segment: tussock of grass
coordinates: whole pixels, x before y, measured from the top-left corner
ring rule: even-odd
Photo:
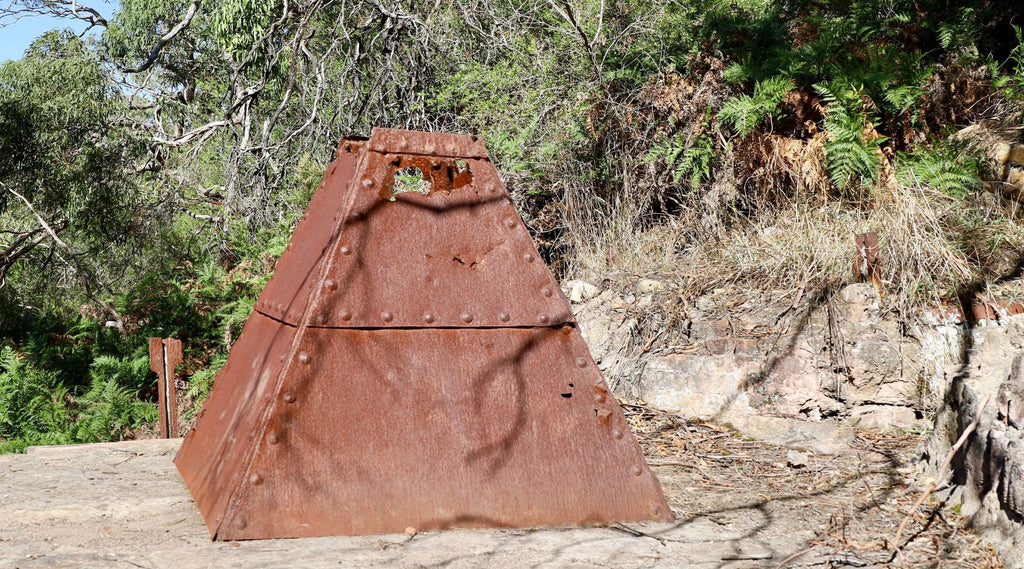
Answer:
[[[882,286],[885,297],[910,309],[956,298],[967,288],[1012,273],[1024,249],[1024,229],[1007,206],[983,206],[979,198],[957,199],[932,188],[895,183],[874,193],[869,204],[853,204],[836,200],[790,201],[785,207],[767,208],[756,216],[721,215],[693,208],[686,215],[695,230],[682,219],[672,219],[635,232],[619,229],[629,224],[611,225],[602,234],[575,241],[579,255],[573,270],[577,276],[593,279],[612,277],[624,281],[644,276],[656,276],[681,296],[698,296],[710,290],[736,284],[755,293],[782,290],[828,290],[853,279],[854,236],[871,230],[879,233]]]

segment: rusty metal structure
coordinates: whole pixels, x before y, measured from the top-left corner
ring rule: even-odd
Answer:
[[[576,327],[569,304],[541,259],[480,139],[472,136],[375,129],[369,139],[345,138],[256,306],[175,460],[213,536],[222,540],[386,533],[456,527],[515,527],[671,519],[671,512],[633,434]],[[422,177],[424,188],[405,192],[397,180],[411,175]]]
[[[173,338],[156,338],[149,338],[150,369],[158,375],[158,391],[159,423],[161,438],[174,438],[178,436],[178,412],[174,371],[177,365],[182,362],[183,357],[181,341]]]

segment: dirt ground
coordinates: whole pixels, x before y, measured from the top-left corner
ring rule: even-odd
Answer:
[[[745,440],[729,428],[692,422],[643,406],[625,405],[626,412],[681,524],[697,519],[741,520],[750,527],[750,536],[770,539],[813,529],[814,534],[797,552],[763,566],[786,567],[1002,567],[992,548],[969,531],[955,508],[932,497],[943,493],[934,491],[920,508],[910,516],[914,503],[925,494],[931,481],[913,463],[914,449],[921,441],[921,435],[858,430],[850,447],[840,455],[816,455],[762,442]],[[905,524],[898,544],[893,543],[900,524]]]
[[[744,568],[779,567],[1001,567],[993,552],[965,527],[954,510],[929,499],[921,509],[908,516],[928,481],[911,465],[905,465],[920,437],[914,435],[859,432],[850,447],[838,455],[815,454],[744,439],[725,427],[691,422],[638,404],[624,406],[678,519],[672,523],[626,524],[604,527],[513,530],[454,530],[419,534],[213,543],[171,460],[180,440],[156,440],[67,447],[36,447],[25,455],[0,456],[0,568],[144,568],[148,569],[322,567],[612,567],[619,568],[688,567]],[[899,525],[906,520],[897,552],[892,546]]]

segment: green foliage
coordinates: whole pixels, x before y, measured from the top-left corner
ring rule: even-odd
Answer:
[[[71,417],[69,391],[60,381],[56,374],[39,368],[8,346],[0,348],[0,452],[19,452],[33,444],[66,444],[73,440],[69,432]]]
[[[195,403],[186,412],[186,418],[190,419],[196,416],[212,387],[214,379],[226,363],[227,357],[227,353],[219,353],[212,358],[208,365],[195,373],[191,376],[186,396],[192,399]]]
[[[665,166],[673,173],[673,180],[677,183],[687,179],[691,188],[696,188],[705,180],[710,179],[712,169],[718,160],[713,140],[710,135],[704,133],[695,137],[691,144],[687,144],[686,137],[682,134],[664,140],[654,145],[646,156],[646,160],[652,163],[663,159]]]
[[[935,150],[923,150],[911,153],[901,153],[898,157],[897,175],[900,182],[907,186],[932,188],[957,199],[967,199],[981,184],[980,171],[981,161],[954,148],[940,147]]]
[[[131,160],[141,149],[138,142],[109,123],[119,102],[104,68],[82,40],[69,33],[48,32],[31,44],[24,58],[0,66],[0,179],[7,188],[17,190],[42,213],[57,212],[74,227],[100,238],[112,238],[123,233],[131,221],[126,215],[136,195],[120,175],[120,164]],[[23,205],[4,190],[0,195],[0,214]]]
[[[136,429],[155,423],[158,413],[156,405],[140,400],[140,393],[147,385],[151,377],[147,347],[141,345],[134,353],[126,357],[100,356],[95,359],[90,367],[90,386],[78,402],[82,409],[80,415],[74,424],[74,438],[77,442],[118,441]]]
[[[831,180],[841,192],[852,182],[857,184],[873,182],[876,178],[880,163],[880,146],[884,138],[877,136],[869,138],[868,132],[873,131],[876,125],[868,119],[862,107],[861,92],[850,85],[816,85],[815,88],[827,104],[826,127],[828,134],[828,139],[825,145],[826,164]]]
[[[772,77],[756,82],[752,95],[741,94],[727,101],[723,104],[718,114],[719,120],[735,129],[741,137],[746,135],[759,126],[768,118],[776,119],[781,115],[779,107],[786,94],[793,86],[792,82],[788,79],[783,77]]]
[[[271,0],[232,0],[219,3],[211,19],[210,26],[214,36],[221,47],[237,61],[243,61],[258,40],[263,37],[274,18],[274,14],[278,9],[278,3]]]

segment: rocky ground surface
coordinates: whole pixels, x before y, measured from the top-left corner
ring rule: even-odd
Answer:
[[[513,530],[457,530],[416,534],[241,542],[211,542],[203,521],[171,461],[180,441],[155,440],[66,447],[35,447],[27,454],[0,457],[0,567],[25,569],[48,568],[119,568],[430,567],[713,567],[717,568],[923,566],[1000,567],[992,548],[967,530],[957,515],[930,498],[921,509],[912,508],[928,483],[914,467],[904,464],[920,437],[858,430],[836,453],[828,454],[754,441],[724,427],[693,421],[639,404],[624,407],[677,518],[673,523],[625,524],[607,527]],[[906,522],[899,544],[893,543],[899,524]]]

